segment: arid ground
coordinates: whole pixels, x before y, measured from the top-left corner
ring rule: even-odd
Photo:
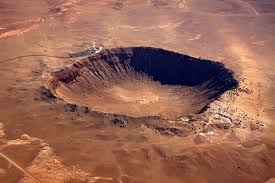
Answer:
[[[156,183],[275,183],[275,8],[275,0],[32,0],[0,0],[0,182],[7,183]],[[139,62],[134,51],[126,49],[136,47],[168,50],[178,55],[173,57],[177,63],[188,54],[193,60],[220,62],[227,75],[210,75],[206,84],[199,73],[208,73],[209,67],[200,67],[199,72],[195,72],[196,68],[192,64],[178,73],[189,72],[188,78],[200,77],[197,83],[178,83],[176,67],[170,70],[169,62],[172,58],[167,59],[161,71],[167,66],[169,80],[157,70],[157,75],[153,72],[158,64],[135,69]],[[74,57],[72,56],[89,49],[94,44],[104,47],[99,53]],[[237,80],[238,84],[225,87],[224,83]],[[164,60],[166,53],[157,54],[157,60]],[[123,55],[117,50],[114,55],[108,53],[121,48]],[[147,55],[143,61],[155,60]],[[126,65],[123,61],[129,57]]]

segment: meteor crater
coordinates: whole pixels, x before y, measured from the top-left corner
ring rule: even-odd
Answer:
[[[234,73],[219,62],[196,58],[178,53],[158,48],[144,47],[130,47],[126,48],[116,48],[104,50],[98,54],[81,60],[71,66],[60,70],[53,73],[48,81],[49,87],[56,96],[63,99],[68,102],[84,106],[88,106],[96,111],[126,115],[134,117],[157,116],[165,118],[176,118],[183,115],[189,114],[198,113],[211,102],[219,97],[226,91],[237,87],[238,83],[234,77]]]

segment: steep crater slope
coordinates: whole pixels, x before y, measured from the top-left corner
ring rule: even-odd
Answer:
[[[216,99],[226,91],[235,88],[238,84],[232,72],[224,67],[224,65],[218,62],[195,58],[170,51],[156,48],[144,47],[131,47],[127,48],[117,48],[103,51],[98,54],[82,60],[69,67],[53,73],[48,82],[50,88],[54,94],[68,102],[86,106],[90,106],[94,110],[109,113],[113,113],[137,117],[148,116],[160,116],[166,118],[176,118],[185,114],[198,113],[212,101]]]

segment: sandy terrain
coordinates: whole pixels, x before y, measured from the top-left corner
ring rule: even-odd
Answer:
[[[274,0],[206,0],[105,0],[99,1],[77,0],[28,0],[12,1],[2,0],[0,4],[0,114],[0,182],[15,183],[49,182],[53,183],[112,182],[150,182],[197,183],[208,182],[272,183],[275,179],[275,87],[275,15],[274,10],[275,4]],[[184,115],[171,119],[159,117],[136,117],[106,113],[101,109],[94,111],[92,106],[80,106],[56,97],[46,88],[52,73],[75,63],[80,58],[69,58],[68,54],[84,51],[94,42],[103,45],[104,49],[141,46],[161,48],[192,56],[221,62],[234,73],[239,82],[239,87],[226,92],[206,108],[203,113]],[[136,102],[129,91],[117,86],[109,91],[125,101]],[[154,90],[148,95],[140,95],[135,99],[145,101],[157,101]]]

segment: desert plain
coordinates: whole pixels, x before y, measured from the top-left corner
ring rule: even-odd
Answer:
[[[12,1],[2,0],[0,6],[0,182],[7,183],[169,183],[275,183],[275,178],[275,4],[274,0],[34,0],[16,0]],[[101,49],[96,52],[88,52],[96,46]]]

